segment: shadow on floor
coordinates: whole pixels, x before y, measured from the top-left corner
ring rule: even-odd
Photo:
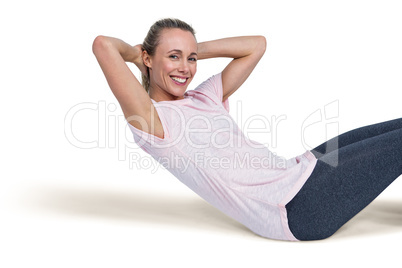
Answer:
[[[166,195],[158,195],[154,193],[150,193],[109,190],[51,187],[38,187],[32,191],[28,198],[24,198],[24,205],[48,213],[61,214],[65,216],[98,218],[102,220],[109,220],[128,221],[152,224],[171,225],[175,227],[192,228],[196,230],[206,230],[235,235],[258,237],[245,227],[219,211],[203,200],[197,197]],[[377,199],[365,209],[346,224],[334,235],[330,239],[342,239],[357,236],[383,234],[393,232],[402,232],[402,200],[385,200]]]
[[[75,217],[97,218],[101,220],[127,221],[158,225],[170,225],[181,228],[192,228],[198,230],[204,230],[243,235],[248,233],[252,236],[256,235],[239,223],[224,214],[199,197],[179,196],[162,194],[125,191],[107,190],[102,189],[47,187],[35,187],[23,201],[23,205],[27,206],[31,209],[40,211],[46,213],[56,214],[64,216]]]

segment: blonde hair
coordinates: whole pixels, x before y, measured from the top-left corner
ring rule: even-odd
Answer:
[[[152,57],[155,53],[156,49],[159,44],[159,41],[161,33],[164,29],[168,29],[175,28],[191,32],[195,36],[195,32],[193,28],[188,24],[178,19],[172,18],[167,18],[156,21],[150,28],[147,35],[144,40],[142,46],[145,51]],[[146,75],[142,74],[142,84],[146,91],[149,92],[150,81],[149,78],[149,69],[147,66],[147,71]]]

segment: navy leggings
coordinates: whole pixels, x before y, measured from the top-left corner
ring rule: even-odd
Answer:
[[[286,206],[290,230],[297,239],[303,241],[324,239],[329,237],[370,203],[397,178],[402,174],[402,118],[393,120],[360,128],[345,133],[315,148],[312,152],[318,159],[316,166],[308,180],[297,194]]]

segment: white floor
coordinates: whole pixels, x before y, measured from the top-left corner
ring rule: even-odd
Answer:
[[[400,262],[400,241],[402,237],[402,198],[399,194],[402,190],[402,182],[395,183],[379,198],[347,224],[332,237],[326,240],[311,242],[287,242],[271,240],[256,236],[244,227],[221,213],[178,184],[167,189],[163,189],[165,184],[161,178],[145,181],[140,178],[132,180],[123,180],[116,177],[108,182],[106,180],[84,179],[79,183],[77,179],[21,179],[8,184],[7,191],[2,186],[0,245],[1,254],[0,267],[30,267],[34,265],[38,267],[165,267],[169,264],[178,267],[263,267],[275,265],[286,267],[305,265],[312,267],[333,267],[359,265],[381,265],[381,267],[391,267]]]

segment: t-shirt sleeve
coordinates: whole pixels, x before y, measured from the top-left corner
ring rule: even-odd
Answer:
[[[167,126],[167,122],[163,114],[158,105],[154,103],[156,109],[164,130],[164,136],[165,137],[161,138],[139,129],[130,124],[129,120],[132,121],[136,121],[140,123],[147,129],[150,127],[145,122],[141,117],[137,116],[132,116],[127,119],[126,118],[126,122],[133,135],[135,143],[145,151],[148,152],[154,148],[166,148],[166,145],[169,141],[169,134]]]
[[[223,98],[222,72],[218,74],[214,75],[208,79],[196,88],[195,91],[197,91],[206,95],[214,101],[217,105],[221,105],[225,108],[228,113],[229,111],[229,98],[222,102]]]

